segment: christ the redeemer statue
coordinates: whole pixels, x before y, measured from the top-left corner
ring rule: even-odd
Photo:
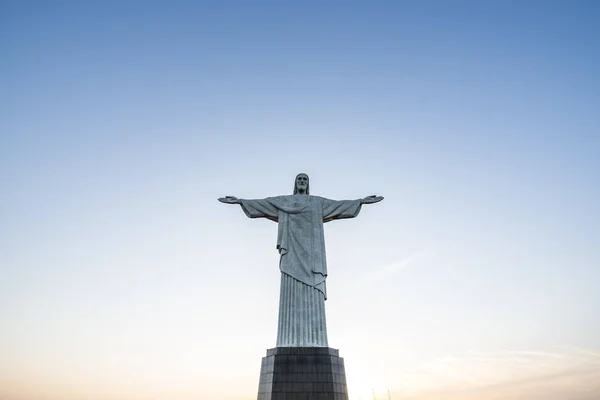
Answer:
[[[323,224],[332,220],[357,217],[363,204],[371,204],[383,200],[382,196],[369,196],[362,199],[336,201],[309,194],[309,177],[302,173],[295,178],[294,194],[250,200],[227,196],[218,200],[224,203],[231,204],[239,204],[249,218],[266,218],[278,223],[278,231],[277,248],[280,254],[281,280],[277,347],[328,347],[325,312],[327,270]]]

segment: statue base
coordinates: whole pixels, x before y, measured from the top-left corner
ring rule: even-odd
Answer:
[[[280,347],[267,350],[267,356],[262,359],[258,396],[258,400],[348,400],[344,361],[339,355],[339,350],[325,347]]]

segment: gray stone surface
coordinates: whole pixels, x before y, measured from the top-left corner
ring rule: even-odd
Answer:
[[[344,361],[339,355],[338,350],[324,347],[284,348],[267,349],[267,356],[262,359],[258,396],[258,400],[348,400]]]
[[[298,174],[294,184],[294,194],[250,200],[227,196],[218,200],[224,203],[240,205],[249,218],[265,218],[278,223],[277,249],[280,255],[280,272],[291,279],[283,279],[281,289],[277,347],[328,347],[324,305],[326,298],[326,281],[328,274],[327,270],[323,224],[332,220],[352,218],[358,215],[363,204],[371,204],[381,201],[383,197],[371,196],[355,200],[332,200],[310,194],[309,177],[305,174]],[[315,293],[305,293],[307,287]]]

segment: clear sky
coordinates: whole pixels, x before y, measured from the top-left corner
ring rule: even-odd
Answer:
[[[345,358],[351,400],[385,398],[420,400],[595,400],[600,398],[600,28],[600,3],[593,1],[305,1],[301,2],[221,1],[120,1],[82,2],[0,1],[0,398],[7,400],[255,400],[261,356],[275,345],[279,283],[275,223],[248,219],[239,208],[216,201],[223,195],[257,198],[290,193],[298,171],[311,175],[311,193],[334,199],[352,199],[374,194],[386,196],[384,202],[364,207],[357,219],[332,222],[326,226],[329,273],[327,311],[330,343]]]

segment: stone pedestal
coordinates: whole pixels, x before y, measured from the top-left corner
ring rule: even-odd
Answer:
[[[278,347],[267,350],[267,356],[262,359],[258,396],[258,400],[348,400],[344,362],[340,356],[338,350],[324,347]]]

